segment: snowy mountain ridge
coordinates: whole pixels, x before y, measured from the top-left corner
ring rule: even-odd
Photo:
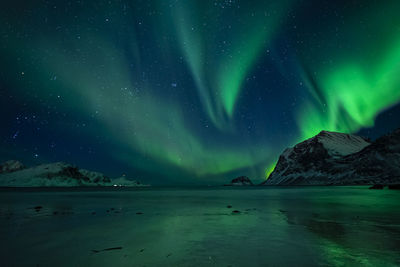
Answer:
[[[395,183],[400,181],[400,128],[391,133],[382,137],[371,143],[361,137],[354,135],[341,133],[322,131],[317,135],[298,144],[291,148],[286,149],[281,155],[275,168],[269,177],[263,184],[268,185],[343,185],[348,184]]]
[[[142,186],[139,182],[130,180],[123,177],[116,179],[111,179],[101,173],[78,168],[78,167],[62,162],[44,164],[29,168],[25,168],[23,164],[18,161],[11,160],[0,165],[0,186],[11,187],[55,187],[60,186],[64,187],[81,186]]]

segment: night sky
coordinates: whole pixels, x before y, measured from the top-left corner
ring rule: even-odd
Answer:
[[[0,84],[1,160],[18,159],[28,165],[59,161],[63,161],[115,177],[125,174],[131,178],[154,184],[220,184],[240,175],[246,175],[256,181],[264,180],[284,149],[323,130],[357,133],[374,138],[400,126],[400,1],[321,1],[174,0],[122,1],[16,1],[2,1],[0,9]]]

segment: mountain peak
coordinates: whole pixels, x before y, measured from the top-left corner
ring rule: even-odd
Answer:
[[[344,156],[358,152],[366,147],[371,144],[362,137],[356,135],[344,133],[325,131],[321,131],[318,135],[314,137],[322,144],[327,151],[329,155],[335,157],[340,156]]]
[[[362,137],[356,135],[336,132],[322,131],[315,136],[287,149],[282,153],[274,170],[265,184],[286,185],[291,184],[295,185],[316,184],[363,184],[372,182],[388,183],[400,176],[400,170],[398,162],[400,162],[400,130],[395,131],[382,137],[371,143],[366,140]]]

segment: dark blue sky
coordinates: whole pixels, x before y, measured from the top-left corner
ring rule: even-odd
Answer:
[[[0,160],[17,159],[29,165],[57,161],[65,161],[115,177],[122,175],[154,184],[205,184],[222,183],[238,175],[246,175],[259,182],[270,172],[282,150],[323,130],[357,133],[374,138],[400,126],[400,21],[398,0],[379,3],[375,1],[177,1],[10,1],[0,5],[0,101],[1,135]]]

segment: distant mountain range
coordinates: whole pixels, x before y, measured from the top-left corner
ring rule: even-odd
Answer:
[[[25,167],[20,161],[11,160],[0,164],[0,186],[11,187],[55,187],[92,186],[128,186],[130,187],[145,186],[137,181],[126,179],[128,178],[123,177],[115,179],[110,179],[102,173],[80,169],[77,167],[66,163],[60,162],[45,164],[29,168]]]
[[[391,185],[400,184],[400,128],[379,138],[373,142],[360,136],[335,132],[322,131],[317,135],[298,144],[291,148],[287,148],[281,155],[274,170],[262,185],[352,185],[375,184]],[[124,177],[111,179],[101,173],[85,170],[69,164],[60,162],[40,165],[28,168],[18,161],[10,160],[0,165],[0,186],[13,187],[65,186],[143,186],[140,182],[131,180]],[[254,185],[248,177],[243,176],[232,180],[229,185]]]
[[[383,136],[372,142],[359,136],[348,134],[334,132],[322,131],[317,135],[296,145],[292,148],[288,148],[281,154],[274,170],[263,184],[266,185],[350,185],[373,184],[396,184],[400,183],[400,128],[388,134]]]

